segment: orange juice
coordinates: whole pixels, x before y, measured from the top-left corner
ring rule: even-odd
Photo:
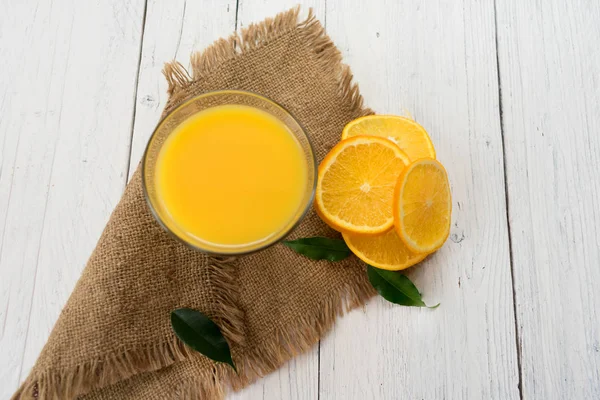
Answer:
[[[260,245],[286,226],[296,215],[304,197],[308,178],[308,166],[301,145],[285,124],[267,112],[252,107],[239,105],[223,105],[204,110],[188,118],[173,131],[163,144],[157,159],[155,179],[157,197],[167,215],[165,222],[174,232],[183,232],[201,242],[221,246]]]

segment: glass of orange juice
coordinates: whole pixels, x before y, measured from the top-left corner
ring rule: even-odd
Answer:
[[[300,125],[282,106],[257,94],[240,91],[219,91],[203,94],[186,102],[175,109],[160,122],[149,141],[142,162],[143,187],[150,209],[160,224],[177,239],[200,251],[223,255],[238,255],[260,250],[281,240],[298,224],[311,206],[316,183],[316,159],[309,139]]]

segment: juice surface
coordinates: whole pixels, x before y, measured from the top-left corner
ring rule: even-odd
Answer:
[[[295,137],[283,123],[266,112],[248,106],[224,105],[205,110],[191,117],[183,123],[170,135],[161,148],[156,165],[156,188],[158,197],[170,220],[167,224],[190,235],[203,242],[219,245],[234,246],[255,243],[259,245],[288,224],[297,212],[305,193],[307,181],[307,165],[303,151]]]

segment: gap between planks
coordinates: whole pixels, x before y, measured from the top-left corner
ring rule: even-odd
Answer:
[[[523,400],[522,373],[522,353],[521,349],[519,325],[517,310],[517,298],[515,284],[515,278],[513,256],[512,234],[510,222],[508,184],[506,163],[507,165],[506,148],[504,130],[503,107],[502,85],[501,72],[500,70],[498,30],[497,0],[494,0],[494,23],[495,45],[497,76],[498,98],[498,108],[503,158],[503,173],[505,197],[505,206],[507,229],[509,252],[509,256],[511,283],[513,306],[513,313],[515,328],[515,344],[517,355],[518,389],[519,393],[519,398]]]
[[[147,12],[148,0],[145,0],[142,19],[140,39],[135,86],[133,97],[133,110],[130,130],[129,147],[129,156],[126,165],[123,189],[124,192],[128,182],[130,174],[134,132],[137,107],[137,98],[141,68],[143,46],[145,29]]]

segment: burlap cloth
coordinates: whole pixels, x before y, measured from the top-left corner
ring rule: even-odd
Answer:
[[[236,259],[216,259],[192,250],[172,239],[154,220],[143,197],[139,167],[110,219],[86,267],[29,376],[15,395],[14,399],[45,398],[71,399],[79,396],[86,399],[201,399],[222,397],[227,388],[238,389],[278,368],[290,358],[314,345],[343,311],[358,306],[375,293],[368,283],[363,265],[353,257],[338,263],[311,261],[280,244],[258,253]],[[167,64],[165,73],[170,85],[166,113],[185,100],[204,92],[222,89],[237,89],[253,91],[279,102],[293,114],[305,128],[320,160],[339,139],[346,122],[371,112],[364,108],[357,87],[351,83],[351,73],[341,62],[340,54],[312,14],[304,21],[298,21],[298,8],[267,20],[227,39],[221,39],[203,52],[192,56],[192,75],[177,63]],[[228,366],[216,363],[190,350],[175,338],[170,326],[170,312],[179,307],[190,307],[207,313],[220,325],[230,344],[239,375]],[[314,213],[310,213],[290,237],[337,236]]]

